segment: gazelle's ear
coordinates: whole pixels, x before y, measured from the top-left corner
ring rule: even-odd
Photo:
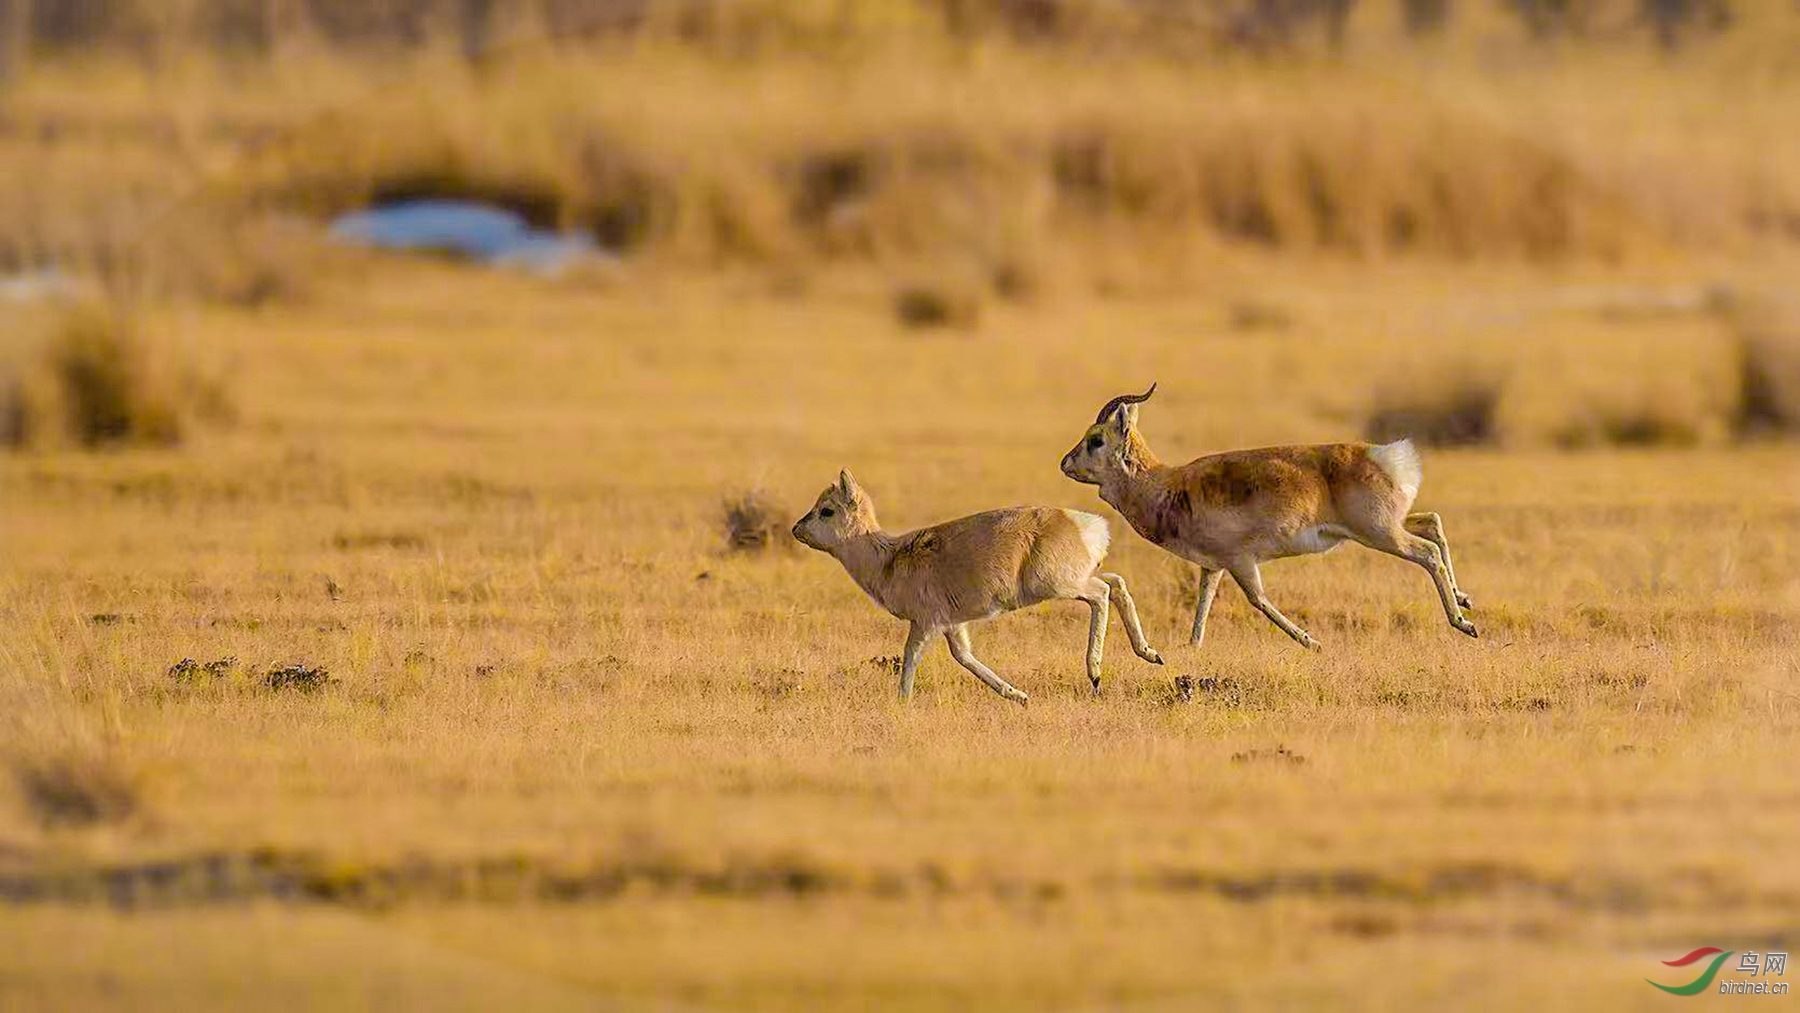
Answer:
[[[853,502],[861,497],[861,488],[848,470],[844,469],[840,471],[838,486],[840,493],[847,499]]]
[[[1138,413],[1138,405],[1130,403],[1123,403],[1115,410],[1110,421],[1113,428],[1122,437],[1137,427]]]

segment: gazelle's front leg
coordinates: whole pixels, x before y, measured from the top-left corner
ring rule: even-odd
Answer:
[[[1199,579],[1199,596],[1190,639],[1190,646],[1199,647],[1203,641],[1208,616],[1225,571],[1221,569],[1207,569],[1202,567]]]
[[[938,631],[915,621],[910,624],[904,648],[900,677],[899,694],[904,699],[909,699],[913,694],[915,673],[922,657],[923,650],[929,638]]]
[[[1319,650],[1319,643],[1279,611],[1264,593],[1258,566],[1251,560],[1232,565],[1229,571],[1244,592],[1250,603],[1293,639],[1308,649]]]
[[[945,635],[951,654],[956,661],[1004,698],[1023,704],[1029,703],[1027,695],[1013,687],[974,657],[969,638],[967,624],[949,627]]]
[[[1087,590],[1082,593],[1082,599],[1090,605],[1091,614],[1086,663],[1087,672],[1093,692],[1097,694],[1101,685],[1104,642],[1109,611],[1110,588],[1105,581],[1097,578],[1091,578]]]

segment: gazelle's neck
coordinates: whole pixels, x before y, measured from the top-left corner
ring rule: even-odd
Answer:
[[[831,553],[864,591],[879,602],[881,598],[880,592],[888,562],[895,552],[896,540],[883,531],[877,529],[846,540],[832,549]]]
[[[1158,474],[1166,469],[1142,437],[1134,430],[1129,433],[1120,461],[1121,466],[1110,471],[1102,481],[1099,490],[1101,498],[1123,514],[1130,515],[1128,505],[1140,498],[1157,485]]]

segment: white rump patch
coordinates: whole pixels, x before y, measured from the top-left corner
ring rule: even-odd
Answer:
[[[1093,564],[1097,567],[1106,555],[1110,541],[1110,530],[1105,520],[1099,516],[1073,510],[1064,510],[1065,514],[1076,524],[1082,539],[1089,552]]]
[[[1418,452],[1410,439],[1403,439],[1389,444],[1373,446],[1368,451],[1368,455],[1399,488],[1405,498],[1407,509],[1411,506],[1422,484],[1422,465]]]

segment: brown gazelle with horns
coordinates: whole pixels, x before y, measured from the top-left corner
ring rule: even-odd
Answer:
[[[956,661],[1004,698],[1025,704],[1028,698],[975,658],[970,644],[968,624],[1052,599],[1082,600],[1091,607],[1086,673],[1098,692],[1109,601],[1118,606],[1134,652],[1149,663],[1163,663],[1145,639],[1123,578],[1098,570],[1109,543],[1109,529],[1103,518],[1078,511],[1045,507],[1017,507],[983,512],[897,536],[881,530],[870,498],[846,470],[827,488],[792,530],[797,541],[836,557],[863,591],[892,615],[910,621],[902,662],[899,692],[910,698],[923,649],[933,635],[943,634]]]
[[[1206,456],[1178,467],[1157,460],[1137,428],[1138,407],[1157,389],[1154,383],[1144,394],[1118,396],[1107,402],[1080,441],[1061,461],[1062,472],[1077,481],[1098,486],[1101,498],[1120,512],[1143,537],[1200,567],[1199,596],[1190,643],[1202,643],[1207,616],[1224,573],[1229,572],[1252,605],[1301,645],[1317,649],[1316,640],[1281,613],[1265,596],[1258,567],[1265,560],[1328,551],[1347,539],[1418,564],[1432,577],[1451,627],[1475,638],[1478,629],[1460,611],[1474,605],[1457,587],[1441,520],[1436,513],[1408,513],[1423,481],[1419,457],[1410,439],[1377,446],[1361,442],[1252,449]]]

